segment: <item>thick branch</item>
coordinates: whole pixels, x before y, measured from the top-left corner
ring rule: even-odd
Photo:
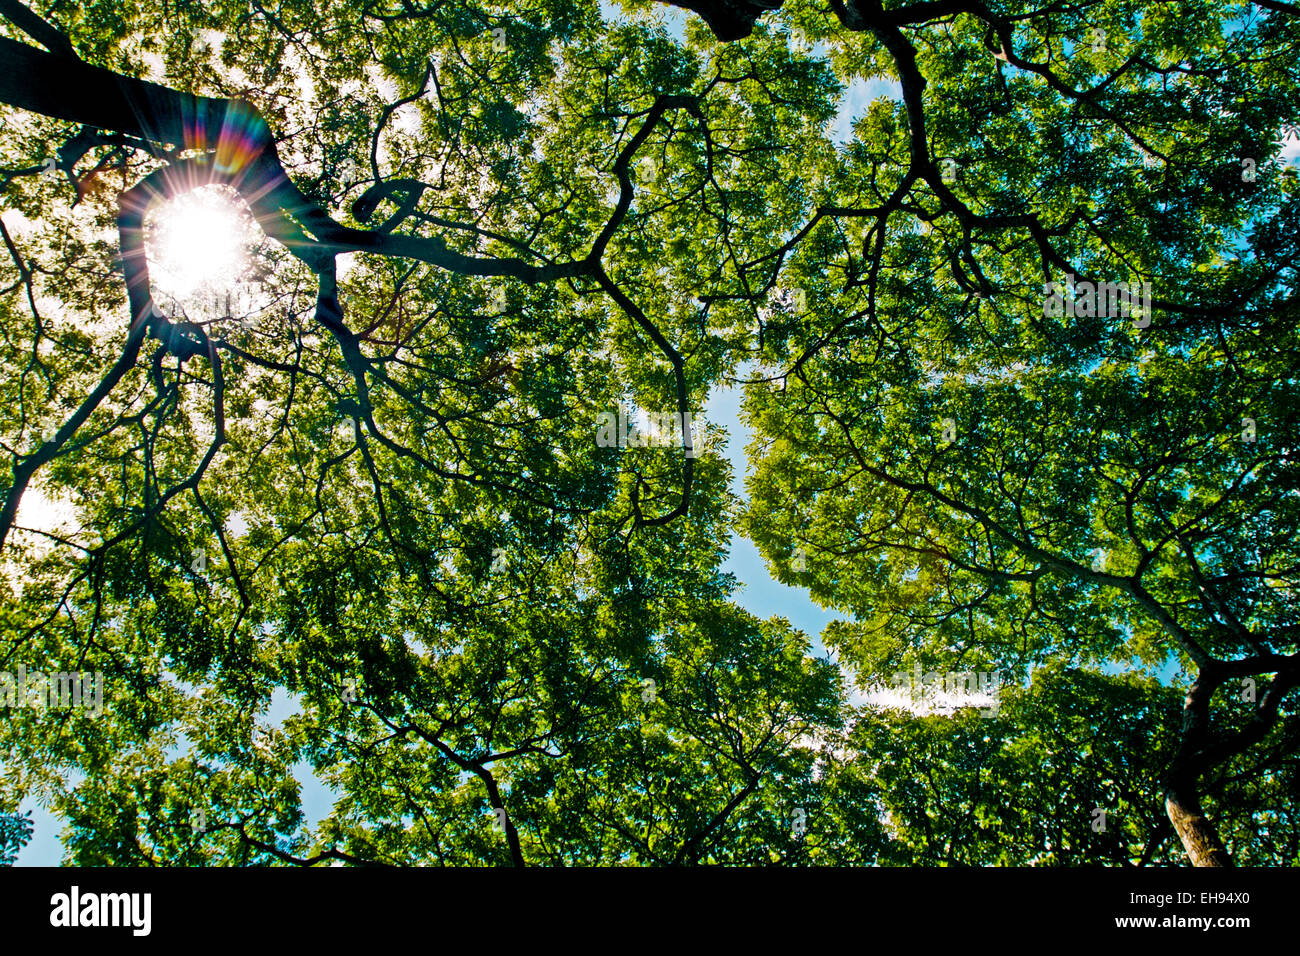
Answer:
[[[783,0],[670,0],[671,5],[689,10],[699,15],[705,22],[718,40],[725,42],[731,42],[748,36],[752,33],[755,23],[763,14],[780,8]]]
[[[54,26],[34,13],[17,0],[0,0],[0,15],[52,52],[68,59],[77,60],[77,55],[68,38]]]

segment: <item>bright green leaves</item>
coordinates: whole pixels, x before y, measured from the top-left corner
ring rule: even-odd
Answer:
[[[897,710],[863,711],[849,735],[854,757],[833,769],[831,791],[865,788],[880,805],[888,841],[880,862],[905,865],[1067,865],[1102,861],[1116,865],[1177,859],[1178,848],[1163,812],[1156,778],[1176,739],[1180,702],[1177,694],[1152,681],[1053,668],[1036,673],[1031,688],[1004,690],[997,719],[987,719],[971,708],[950,717],[913,715]]]
[[[383,250],[337,257],[342,331],[329,332],[306,265],[267,270],[275,314],[250,329],[208,325],[213,352],[181,362],[149,349],[38,477],[39,492],[75,508],[76,527],[15,532],[0,654],[103,665],[111,709],[100,723],[25,714],[3,725],[7,750],[22,755],[3,805],[45,791],[73,825],[70,852],[83,863],[262,863],[341,858],[394,863],[1051,863],[1172,859],[1153,781],[1173,749],[1177,694],[1151,683],[1063,668],[1062,663],[1164,666],[1173,658],[1295,646],[1294,182],[1280,170],[1278,128],[1297,114],[1294,32],[1285,16],[1225,22],[1219,10],[1118,1],[988,23],[969,15],[853,33],[815,3],[787,3],[739,43],[550,0],[526,5],[467,4],[83,5],[62,23],[89,60],[206,94],[248,99],[266,116],[288,175],[329,215],[406,239]],[[63,422],[119,355],[127,323],[115,261],[115,194],[159,161],[130,145],[101,143],[77,164],[89,188],[38,176],[57,126],[29,117],[4,128],[6,258],[0,268],[0,436],[16,464]],[[844,614],[822,637],[849,672],[820,659],[783,620],[757,621],[729,603],[734,582],[721,573],[734,506],[716,439],[699,411],[720,381],[750,371],[751,500],[741,523],[780,579]],[[842,731],[843,680],[870,684],[918,661],[1034,675],[994,719],[865,712]],[[1208,785],[1234,844],[1262,820],[1261,860],[1286,856],[1288,764],[1265,773]],[[598,442],[601,418],[631,406],[650,416],[693,414],[700,444]],[[897,72],[900,41],[916,55],[901,91],[926,128],[888,96],[866,105],[843,149],[830,138],[845,93]],[[1150,282],[1143,314],[1049,306],[1046,282],[1076,298],[1087,283]],[[306,762],[337,801],[308,829],[296,780]],[[256,735],[277,690],[296,695],[279,731]],[[1246,712],[1216,697],[1215,720],[1240,728]]]

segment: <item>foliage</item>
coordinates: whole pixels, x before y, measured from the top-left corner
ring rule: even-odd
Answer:
[[[0,265],[0,442],[13,467],[0,539],[1,665],[104,671],[105,714],[9,708],[0,722],[6,804],[36,795],[68,819],[67,860],[82,864],[1042,864],[1183,862],[1177,809],[1202,800],[1231,854],[1246,863],[1295,864],[1297,562],[1295,272],[1300,205],[1278,131],[1300,113],[1297,18],[1276,8],[1099,0],[1078,6],[786,4],[778,11],[665,19],[663,4],[412,2],[157,3],[34,3],[72,47],[0,13],[0,53],[77,78],[149,78],[156,117],[115,128],[97,90],[37,91],[0,79],[4,258]],[[236,302],[150,293],[134,203],[216,182],[258,223],[252,267]],[[996,720],[849,706],[848,694],[910,667],[1002,670],[1018,679]],[[736,528],[755,540],[776,576],[843,614],[821,637],[834,661],[784,619],[759,620],[739,607],[723,563]],[[1143,316],[1048,315],[1044,282],[1149,281],[1153,297]],[[742,379],[753,437],[747,502],[732,495],[721,430],[699,414],[712,388]],[[698,442],[599,446],[599,414],[623,406],[696,416]],[[844,145],[831,137],[843,100],[882,74],[898,87],[860,112]],[[310,769],[337,797],[324,819],[307,824],[299,784]],[[1184,721],[1183,697],[1205,704],[1205,721]]]

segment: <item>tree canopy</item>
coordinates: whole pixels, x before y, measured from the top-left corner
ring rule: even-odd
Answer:
[[[102,673],[102,714],[81,706],[23,706],[14,680],[2,685],[0,812],[37,798],[64,817],[67,860],[82,864],[1215,865],[1300,863],[1300,780],[1296,270],[1300,247],[1300,10],[1289,4],[1091,0],[1071,5],[967,2],[423,3],[418,1],[0,2],[0,445],[12,473],[0,488],[0,672]],[[745,611],[724,563],[734,532],[754,540],[774,575],[840,615],[820,636]],[[996,707],[889,706],[861,695],[919,673],[1000,675]],[[750,469],[744,498],[732,493],[725,430],[700,412],[714,389],[742,387]],[[322,821],[304,819],[300,782],[309,770],[338,796]],[[264,717],[275,694],[297,705],[278,728]],[[222,228],[238,240],[228,263],[211,241]]]

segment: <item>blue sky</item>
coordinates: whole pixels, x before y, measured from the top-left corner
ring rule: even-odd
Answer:
[[[730,554],[724,565],[725,570],[735,575],[743,585],[733,599],[745,609],[762,618],[779,615],[784,617],[814,640],[817,648],[821,650],[819,635],[834,615],[818,607],[810,598],[806,589],[790,587],[773,579],[754,544],[737,534],[733,534]],[[741,392],[739,387],[715,389],[705,409],[708,421],[724,426],[728,432],[727,456],[732,466],[732,492],[738,496],[747,499],[744,486],[746,474],[745,449],[753,434],[739,419]]]

